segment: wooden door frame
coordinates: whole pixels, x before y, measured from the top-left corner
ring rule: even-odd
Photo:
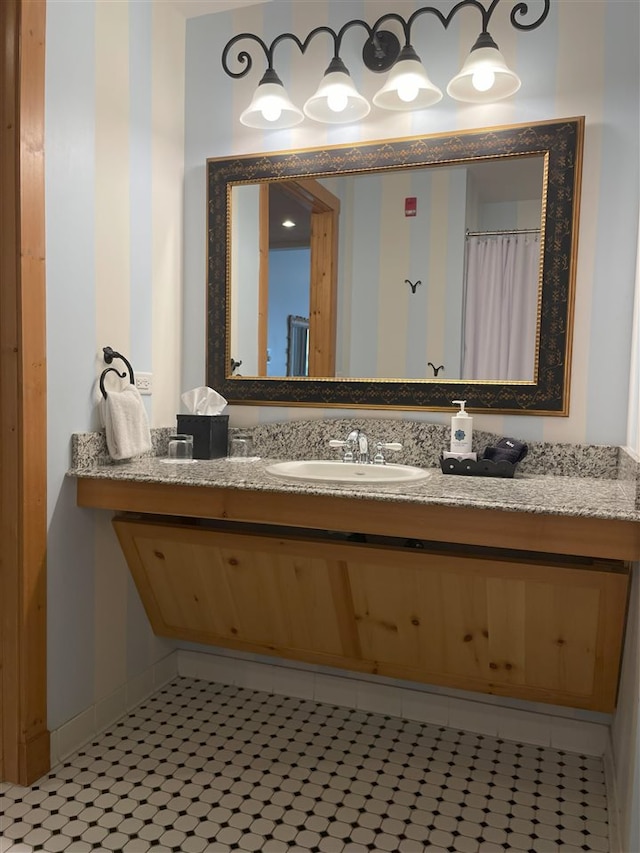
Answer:
[[[0,5],[2,83],[0,87],[1,134],[0,157],[0,380],[0,579],[0,780],[28,786],[50,768],[50,750],[46,714],[46,552],[47,521],[46,464],[46,407],[44,138],[45,27],[46,4],[40,0],[4,0]]]

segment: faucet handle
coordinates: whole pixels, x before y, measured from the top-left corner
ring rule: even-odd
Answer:
[[[389,450],[390,451],[397,451],[402,449],[403,445],[398,442],[378,442],[376,445],[376,454],[373,461],[374,464],[386,464],[386,462],[383,451]]]
[[[352,462],[354,457],[353,454],[353,443],[348,440],[341,440],[333,439],[329,441],[329,446],[335,448],[348,448],[344,451],[342,462]]]

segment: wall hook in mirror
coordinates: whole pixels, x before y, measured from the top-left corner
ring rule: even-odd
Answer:
[[[444,365],[441,365],[437,367],[431,362],[426,363],[433,369],[434,375],[436,377],[437,377],[440,370],[444,370]]]
[[[415,295],[417,287],[422,284],[421,280],[418,280],[414,283],[407,279],[405,279],[405,283],[409,284],[411,288],[411,292]]]

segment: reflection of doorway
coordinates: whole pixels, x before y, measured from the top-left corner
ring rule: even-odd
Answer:
[[[260,216],[260,279],[258,344],[259,354],[259,375],[276,375],[267,369],[268,328],[270,277],[269,255],[271,250],[307,246],[309,251],[309,343],[308,376],[335,376],[336,307],[339,199],[323,187],[317,180],[304,179],[299,181],[275,182],[261,186]],[[287,220],[300,223],[292,227],[283,227],[282,223]],[[286,313],[301,314],[300,310],[293,309]]]
[[[305,246],[298,248],[274,248],[269,251],[269,293],[267,322],[268,334],[268,353],[267,376],[278,377],[292,375],[288,372],[289,324],[289,316],[309,317],[310,273],[310,248]],[[305,372],[294,375],[307,376],[308,363]]]

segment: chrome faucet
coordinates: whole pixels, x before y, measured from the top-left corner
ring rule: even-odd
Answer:
[[[397,441],[379,441],[372,445],[371,452],[369,448],[369,438],[360,429],[353,429],[344,441],[332,438],[328,447],[343,447],[342,461],[366,465],[370,463],[374,465],[386,465],[387,461],[384,457],[384,451],[391,450],[402,450],[402,445]],[[375,447],[375,455],[372,448]]]
[[[344,441],[338,440],[330,440],[329,445],[332,447],[336,447],[344,448],[343,462],[369,463],[369,442],[365,433],[358,429],[352,430]]]
[[[354,445],[354,461],[361,463],[369,463],[368,437],[363,432],[358,429],[351,432],[347,438],[347,443]]]
[[[344,448],[342,462],[382,465],[387,464],[383,451],[393,451],[402,450],[402,444],[397,442],[377,442],[375,445],[376,451],[374,457],[371,456],[369,448],[369,440],[366,434],[358,429],[354,429],[349,434],[345,440],[329,440],[329,446],[336,448]]]

